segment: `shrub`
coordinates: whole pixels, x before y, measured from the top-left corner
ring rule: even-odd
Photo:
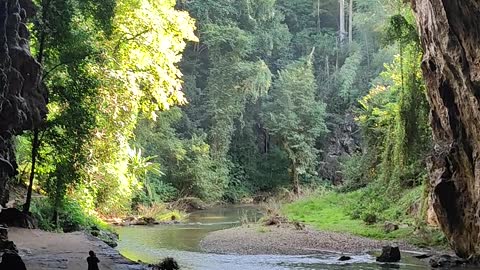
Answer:
[[[33,198],[31,208],[32,215],[37,221],[40,229],[48,231],[60,230],[66,232],[76,231],[93,227],[97,227],[105,230],[109,229],[107,225],[95,216],[85,212],[81,205],[76,201],[74,201],[66,198],[61,208],[58,212],[58,220],[53,220],[54,214],[54,209],[49,199],[45,197],[46,198]]]

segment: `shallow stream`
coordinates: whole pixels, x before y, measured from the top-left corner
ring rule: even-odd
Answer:
[[[317,270],[323,269],[327,270],[362,269],[399,269],[410,270],[427,268],[426,264],[408,254],[403,254],[402,263],[396,264],[377,264],[373,256],[367,254],[358,256],[352,256],[352,260],[342,263],[337,260],[339,256],[330,254],[301,256],[253,255],[233,255],[211,254],[202,252],[199,247],[200,240],[210,232],[223,229],[239,226],[241,221],[254,221],[259,219],[263,214],[253,206],[232,206],[198,211],[191,214],[185,224],[172,225],[142,226],[119,227],[118,231],[120,238],[118,249],[123,256],[135,261],[139,260],[149,263],[156,263],[164,257],[174,257],[183,269],[240,270],[288,270],[293,269],[304,270],[308,269]]]

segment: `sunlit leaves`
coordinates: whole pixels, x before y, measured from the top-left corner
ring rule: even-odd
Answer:
[[[133,98],[140,101],[140,109],[146,113],[152,113],[163,109],[167,109],[172,105],[185,103],[186,100],[182,92],[182,75],[177,65],[180,60],[187,40],[193,41],[197,40],[194,34],[194,23],[188,14],[174,9],[175,1],[127,0],[118,1],[113,24],[114,28],[111,39],[112,61],[110,69],[113,77],[123,76],[124,88],[130,90]]]

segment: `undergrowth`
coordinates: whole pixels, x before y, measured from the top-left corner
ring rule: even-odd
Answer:
[[[439,230],[428,226],[422,221],[419,204],[422,197],[423,188],[419,187],[405,191],[399,195],[399,200],[388,200],[383,196],[372,196],[372,190],[368,187],[353,192],[341,193],[334,191],[323,191],[317,194],[309,196],[292,203],[284,205],[281,212],[291,220],[307,223],[318,229],[336,232],[349,233],[370,238],[391,240],[398,239],[420,246],[436,246],[445,244],[445,239]],[[399,229],[392,232],[385,232],[383,224],[387,221],[401,225]],[[367,218],[374,216],[373,221]],[[369,201],[364,198],[371,198]]]
[[[89,230],[94,227],[102,230],[111,231],[111,227],[105,222],[96,216],[85,212],[78,202],[71,200],[66,200],[63,205],[62,209],[58,213],[58,217],[56,221],[54,218],[54,210],[48,198],[33,198],[31,208],[31,213],[38,223],[38,227],[43,230],[50,231],[61,231],[68,232],[82,230]]]
[[[186,219],[187,214],[184,212],[176,209],[172,210],[168,208],[166,204],[162,203],[154,203],[148,206],[144,205],[138,205],[136,212],[137,215],[143,217],[151,217],[158,221],[170,221],[174,220],[178,221]]]

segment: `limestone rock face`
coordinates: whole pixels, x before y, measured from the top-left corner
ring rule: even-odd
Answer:
[[[415,13],[425,55],[422,63],[422,67],[428,90],[428,99],[431,106],[431,125],[434,133],[435,151],[429,163],[431,199],[439,224],[458,256],[465,258],[480,259],[480,102],[480,0],[412,0],[412,5]]]
[[[322,179],[329,179],[334,184],[339,184],[343,182],[343,176],[341,172],[342,169],[341,164],[341,160],[361,151],[361,136],[359,127],[355,121],[353,113],[347,112],[345,115],[339,116],[340,120],[335,122],[332,126],[328,127],[330,131],[325,147],[325,152],[322,156],[320,163],[318,174]]]
[[[0,204],[4,207],[8,199],[8,191],[6,187],[8,180],[17,174],[17,166],[14,153],[13,136],[20,134],[23,130],[29,130],[41,124],[47,113],[46,104],[47,100],[46,93],[40,86],[41,72],[41,65],[31,56],[29,44],[29,33],[26,26],[27,14],[32,15],[34,11],[32,2],[28,0],[0,0]]]

